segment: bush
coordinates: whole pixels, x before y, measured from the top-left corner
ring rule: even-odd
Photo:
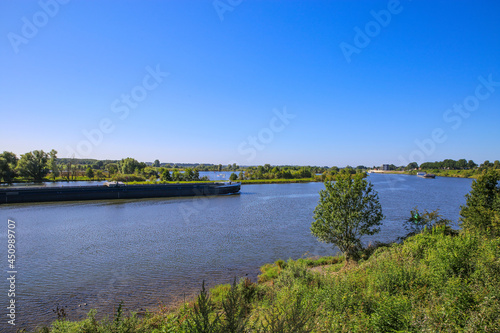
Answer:
[[[113,175],[112,181],[132,182],[144,181],[146,181],[145,177],[141,176],[142,175],[130,174],[118,174],[114,176]]]

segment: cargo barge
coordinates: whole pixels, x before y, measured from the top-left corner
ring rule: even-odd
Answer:
[[[39,202],[61,201],[99,200],[108,199],[129,199],[148,198],[171,197],[194,196],[203,196],[227,194],[231,194],[239,192],[241,187],[241,183],[235,183],[227,182],[221,183],[157,184],[133,185],[126,185],[122,183],[113,182],[102,185],[82,186],[42,187],[44,186],[0,188],[0,204]]]
[[[428,173],[419,172],[418,174],[417,172],[417,176],[422,178],[433,179],[437,176],[436,175]]]

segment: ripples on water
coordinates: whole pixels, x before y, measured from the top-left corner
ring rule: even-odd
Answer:
[[[298,258],[304,255],[330,255],[336,253],[330,246],[320,243],[309,233],[313,211],[318,202],[321,183],[292,184],[244,185],[239,195],[202,198],[166,198],[158,199],[3,205],[0,212],[2,220],[13,219],[17,222],[18,272],[17,288],[18,324],[30,327],[56,319],[52,311],[57,305],[66,306],[70,319],[84,318],[88,309],[95,308],[101,313],[110,313],[121,300],[130,311],[153,308],[160,303],[171,304],[195,294],[204,279],[210,285],[231,282],[234,277],[248,276],[255,280],[260,265],[280,259]],[[364,241],[391,241],[404,234],[401,222],[408,217],[410,209],[417,205],[421,211],[438,209],[447,218],[457,222],[461,203],[465,203],[464,195],[470,190],[471,180],[450,178],[423,179],[404,175],[370,175],[369,179],[378,191],[385,218],[380,234],[370,237]],[[6,236],[1,233],[2,248],[6,249]],[[6,306],[5,297],[0,300]]]

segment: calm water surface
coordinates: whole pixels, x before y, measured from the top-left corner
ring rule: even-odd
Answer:
[[[128,310],[154,309],[159,303],[170,304],[180,301],[196,292],[204,279],[209,285],[232,282],[233,277],[247,276],[255,280],[260,265],[280,259],[298,258],[304,255],[330,255],[336,253],[333,248],[316,241],[309,231],[313,211],[318,202],[323,183],[301,184],[244,185],[238,195],[203,198],[185,198],[1,205],[0,216],[4,223],[4,232],[0,233],[1,248],[7,249],[6,232],[8,218],[16,221],[17,253],[17,326],[33,328],[37,324],[46,324],[56,318],[52,311],[57,305],[66,307],[70,319],[83,318],[89,309],[96,308],[101,313],[110,313],[121,300]],[[458,221],[460,205],[465,203],[464,195],[470,191],[471,180],[451,178],[422,179],[414,176],[370,174],[369,178],[378,192],[385,217],[381,232],[364,241],[391,241],[404,234],[401,222],[408,217],[410,209],[416,206],[421,210],[439,208],[444,217]],[[7,297],[1,297],[0,304],[4,310],[7,305]],[[7,272],[7,263],[5,258],[4,267]],[[4,291],[9,288],[4,281]]]

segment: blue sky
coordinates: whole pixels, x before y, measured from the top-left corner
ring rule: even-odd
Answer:
[[[20,154],[37,149],[57,149],[59,158],[71,156],[102,159],[119,159],[131,156],[141,161],[256,164],[355,165],[405,164],[413,159],[417,162],[464,158],[479,161],[500,159],[499,125],[500,121],[500,3],[496,1],[265,1],[122,1],[0,1],[0,120],[0,149]]]

